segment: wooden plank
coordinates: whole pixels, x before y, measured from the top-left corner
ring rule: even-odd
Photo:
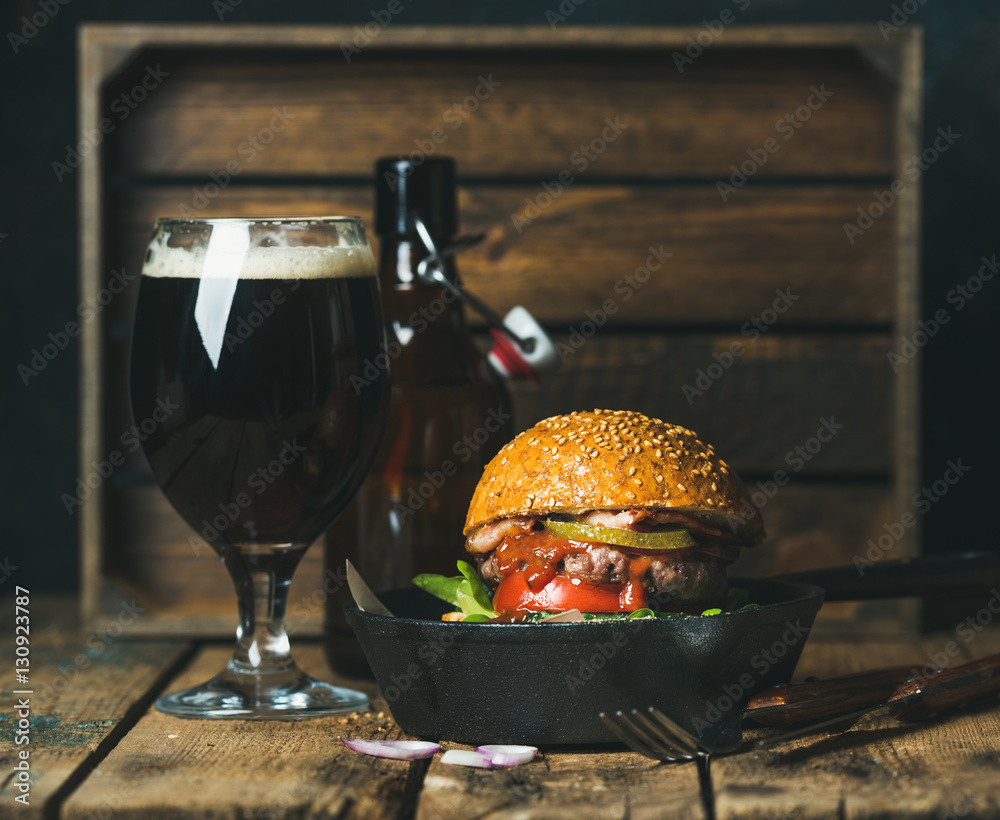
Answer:
[[[922,313],[921,298],[921,180],[911,180],[906,173],[905,159],[921,153],[922,115],[923,36],[920,27],[910,27],[900,40],[899,94],[895,113],[896,119],[895,178],[907,182],[897,204],[895,243],[896,247],[895,301],[896,309],[894,341],[899,349],[903,339],[913,339]],[[896,511],[903,511],[913,494],[919,491],[921,463],[921,356],[918,352],[917,359],[894,372],[893,416],[892,420]],[[922,524],[904,534],[899,549],[901,555],[920,555],[922,547]],[[915,604],[911,608],[912,621],[917,623],[918,611]]]
[[[692,428],[742,474],[771,477],[780,470],[790,478],[821,475],[833,478],[839,473],[888,475],[891,469],[889,446],[891,391],[886,355],[892,343],[887,334],[828,335],[760,334],[744,334],[615,335],[598,330],[593,337],[558,335],[554,338],[563,357],[563,366],[534,382],[513,382],[516,429],[525,429],[547,416],[596,407],[632,409]],[[825,444],[816,439],[817,433],[830,440]]]
[[[62,820],[80,820],[111,811],[118,820],[160,820],[164,818],[250,817],[289,818],[316,817],[359,818],[397,818],[414,796],[410,792],[425,764],[378,759],[353,753],[341,746],[338,737],[402,737],[382,707],[355,715],[296,721],[196,721],[173,718],[151,709],[64,804]],[[228,658],[228,649],[207,647],[171,687],[170,691],[203,682],[222,669]],[[297,647],[296,656],[305,671],[330,680],[319,646]]]
[[[719,820],[793,816],[797,818],[842,817],[911,818],[969,814],[983,817],[996,812],[1000,802],[988,772],[996,755],[994,740],[1000,728],[1000,707],[993,705],[941,717],[925,724],[904,725],[887,718],[866,718],[841,736],[795,740],[771,750],[751,750],[737,755],[718,757],[711,762],[716,814]],[[821,677],[893,665],[922,664],[947,636],[936,636],[920,641],[882,643],[811,641],[807,643],[795,677],[813,674]]]
[[[433,51],[443,47],[470,50],[486,48],[540,48],[564,50],[591,48],[601,52],[632,48],[685,48],[688,37],[695,37],[703,27],[564,25],[554,31],[550,25],[417,25],[395,24],[382,31],[367,47],[373,51],[403,49]],[[353,26],[327,26],[284,24],[228,23],[223,29],[214,24],[180,23],[89,23],[81,26],[83,36],[112,54],[123,54],[139,48],[192,46],[213,47],[265,47],[336,48],[357,34]],[[886,50],[886,40],[877,29],[867,24],[776,25],[732,26],[719,35],[717,44],[729,48],[862,48],[867,51]]]
[[[509,770],[484,771],[442,764],[439,759],[432,760],[421,791],[415,820],[467,820],[470,816],[512,820],[574,820],[582,817],[615,820],[662,817],[685,818],[704,818],[697,771],[694,764],[663,765],[628,751],[570,752],[548,750],[530,764]]]
[[[470,186],[459,190],[463,231],[487,233],[485,242],[461,256],[460,269],[468,287],[501,314],[521,303],[547,324],[580,327],[588,312],[612,311],[607,325],[681,326],[723,324],[739,329],[780,301],[779,289],[793,300],[775,324],[885,324],[893,319],[892,217],[877,220],[862,239],[850,245],[841,229],[871,197],[871,185],[836,186],[748,186],[723,203],[714,187],[626,186],[569,188],[518,233],[511,218],[526,209],[525,201],[545,192],[539,187]],[[129,187],[116,198],[109,266],[139,271],[154,218],[179,214],[201,204],[203,216],[232,215],[354,213],[371,220],[371,186],[226,187],[211,198],[199,199],[205,185]],[[129,291],[112,309],[128,311]],[[662,262],[651,258],[651,249],[672,255]]]
[[[108,140],[120,171],[140,175],[202,174],[223,169],[231,159],[253,174],[368,175],[373,157],[399,153],[448,153],[457,157],[465,174],[557,174],[564,169],[579,177],[730,176],[730,164],[740,164],[770,136],[778,145],[762,162],[761,175],[888,175],[892,168],[891,100],[895,91],[858,50],[706,49],[695,64],[679,72],[671,50],[622,48],[595,59],[593,51],[521,48],[445,49],[432,52],[372,50],[346,61],[339,48],[270,50],[173,49],[141,52],[131,68],[108,84],[104,111],[118,127]],[[152,64],[168,75],[133,111],[112,103],[139,83]],[[602,136],[607,117],[623,125],[622,133],[607,132],[589,161],[584,147]],[[261,131],[265,145],[253,145]]]
[[[103,285],[107,247],[104,240],[108,217],[106,191],[103,182],[103,150],[93,150],[81,159],[79,194],[79,291],[84,298],[97,294]],[[105,371],[105,336],[100,322],[81,322],[78,387],[79,405],[79,464],[98,463],[104,456],[103,423]],[[98,617],[101,583],[100,546],[104,541],[104,519],[99,494],[94,492],[80,507],[78,526],[81,589],[81,616],[86,624]],[[109,71],[112,48],[80,31],[78,60],[78,115],[81,128],[87,133],[100,133],[100,88]]]
[[[0,768],[6,773],[0,789],[0,801],[9,815],[27,819],[54,817],[61,799],[109,751],[149,704],[153,695],[190,654],[190,646],[180,642],[135,643],[120,639],[123,628],[128,633],[132,610],[124,601],[118,617],[108,621],[85,636],[68,634],[65,625],[31,644],[29,684],[30,695],[16,694],[6,699],[0,713],[0,724],[8,728],[7,736],[13,741],[19,718],[14,708],[19,698],[30,700],[28,744],[6,743],[0,754]],[[28,806],[18,806],[14,801],[19,794],[15,768],[22,750],[29,751],[30,793]],[[14,647],[5,644],[0,654],[6,669],[13,669]],[[42,616],[36,605],[32,606],[33,615]]]

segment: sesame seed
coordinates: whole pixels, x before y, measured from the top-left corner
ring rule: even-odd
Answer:
[[[525,502],[524,502],[526,507],[530,508],[533,506],[534,502],[534,498],[530,496],[529,496],[525,498]]]
[[[577,462],[582,462],[583,458],[579,455],[575,455],[574,457]]]
[[[657,483],[663,483],[664,479],[662,475],[661,474],[657,474],[655,478],[656,478]]]
[[[684,485],[680,483],[679,483],[675,486],[682,492],[686,492],[686,489]]]
[[[657,448],[656,453],[657,458],[662,458],[662,450],[658,449]]]
[[[711,483],[711,488],[713,491],[717,491],[717,484],[714,482]]]
[[[676,459],[679,457],[677,453],[675,452],[670,452],[669,454],[670,458]]]
[[[554,507],[556,503],[556,499],[554,497],[550,497],[548,501],[548,506],[550,507]]]
[[[553,456],[557,455],[558,451],[558,448],[554,445],[551,449],[551,455]]]
[[[627,491],[626,494],[627,498],[634,500],[637,496],[631,491]]]
[[[546,446],[542,446],[544,447],[541,447],[542,452],[546,452],[546,454],[549,450],[550,449]]]
[[[639,477],[635,477],[631,480],[638,486],[642,486],[642,481]]]
[[[630,467],[628,472],[630,476],[634,476],[636,472],[636,469],[633,465],[632,467]]]

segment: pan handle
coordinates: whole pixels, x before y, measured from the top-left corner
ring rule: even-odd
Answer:
[[[854,565],[807,571],[777,576],[774,580],[795,583],[813,584],[824,588],[824,600],[830,601],[909,597],[936,598],[966,598],[994,593],[1000,598],[1000,555],[981,552],[969,552],[956,554],[927,556],[886,561],[870,562],[861,559]]]

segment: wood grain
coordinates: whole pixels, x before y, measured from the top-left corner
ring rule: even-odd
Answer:
[[[383,710],[374,709],[353,716],[320,718],[304,721],[196,721],[174,718],[150,709],[72,796],[63,808],[62,820],[80,820],[112,810],[119,820],[155,820],[184,817],[249,817],[286,818],[325,817],[377,819],[398,817],[406,800],[410,772],[424,764],[378,759],[356,754],[342,747],[338,737],[401,737],[398,730]],[[218,647],[203,650],[188,670],[176,680],[170,691],[203,682],[223,668],[230,653]],[[295,654],[305,671],[330,680],[317,646],[299,648]]]
[[[122,622],[112,619],[85,636],[77,635],[63,622],[47,638],[43,632],[32,644],[30,674],[30,724],[28,745],[15,745],[12,738],[19,719],[13,706],[22,695],[7,697],[0,713],[0,724],[8,728],[8,742],[0,753],[0,767],[5,773],[0,793],[4,816],[27,818],[52,818],[63,795],[88,773],[128,729],[150,702],[151,695],[191,652],[189,646],[181,642],[133,643],[121,638],[121,625],[130,616],[126,612]],[[29,806],[16,805],[14,798],[19,795],[14,769],[20,750],[28,750],[31,773]],[[5,642],[1,656],[6,669],[13,668],[14,647]]]
[[[539,187],[472,186],[459,190],[463,232],[485,232],[486,241],[461,255],[459,267],[468,287],[501,314],[521,303],[547,324],[578,327],[590,312],[610,311],[608,326],[650,325],[669,326],[725,324],[737,330],[775,304],[779,289],[795,298],[775,324],[884,324],[893,320],[892,217],[882,218],[852,245],[845,238],[842,225],[871,200],[871,185],[797,187],[747,186],[724,203],[713,186],[569,187],[529,225],[513,226],[511,217],[527,208],[525,201],[545,192]],[[204,202],[203,216],[343,213],[363,215],[371,228],[371,186],[230,187]],[[178,215],[193,206],[205,185],[190,186],[148,186],[128,188],[115,197],[108,265],[138,273],[155,217]],[[655,259],[647,270],[652,248],[670,255],[662,263]],[[114,311],[127,311],[132,288]]]
[[[897,204],[895,245],[896,253],[895,297],[896,313],[894,328],[898,347],[902,348],[902,340],[914,338],[921,315],[921,208],[922,190],[920,184],[907,184]],[[894,376],[894,388],[892,421],[896,506],[900,509],[920,487],[921,443],[921,369],[917,361],[918,367],[902,367]],[[896,108],[896,140],[894,176],[898,179],[907,179],[905,161],[921,151],[923,126],[922,89],[923,35],[921,27],[908,28],[900,42],[899,96]],[[901,555],[920,555],[922,539],[922,525],[904,534],[899,546]],[[908,613],[905,608],[901,612],[916,622],[912,608]]]
[[[569,752],[545,750],[542,756],[528,765],[509,770],[484,771],[442,764],[439,759],[432,760],[421,791],[415,820],[467,820],[470,816],[512,820],[573,820],[583,817],[599,820],[618,820],[669,816],[682,819],[704,817],[697,772],[693,764],[663,765],[628,751],[605,751]]]
[[[546,416],[599,407],[636,410],[693,429],[743,475],[772,477],[779,470],[791,478],[822,475],[834,480],[838,474],[885,476],[890,473],[889,426],[891,392],[886,354],[892,346],[887,334],[816,335],[740,334],[617,335],[599,331],[592,337],[557,335],[553,337],[564,360],[560,368],[542,376],[538,384],[526,381],[513,383],[516,429],[526,429]],[[841,427],[831,434],[825,427],[824,420]],[[815,439],[820,430],[827,444]]]
[[[672,50],[647,48],[602,51],[482,48],[473,52],[446,48],[433,52],[372,50],[346,61],[338,48],[267,51],[146,50],[105,92],[105,113],[119,125],[109,141],[117,170],[140,175],[187,175],[218,171],[233,159],[255,174],[368,176],[374,158],[381,155],[447,153],[457,158],[465,175],[558,174],[563,168],[579,176],[725,176],[771,136],[781,147],[766,157],[761,175],[888,175],[892,167],[891,89],[858,50],[706,49],[695,64],[678,72]],[[112,101],[141,82],[150,64],[169,74],[133,112]],[[590,160],[574,153],[602,136],[606,118],[617,119],[625,130]],[[260,134],[265,144],[258,151],[253,142]],[[277,109],[288,121],[274,120]]]
[[[597,51],[618,51],[624,48],[659,49],[682,48],[703,29],[689,26],[635,26],[563,25],[554,31],[550,25],[396,25],[384,29],[368,47],[374,51],[404,49],[432,51],[442,48],[473,50],[485,48],[525,48],[555,50],[593,49]],[[108,53],[118,60],[140,47],[198,47],[250,48],[273,47],[331,49],[357,34],[353,26],[326,26],[291,24],[242,24],[233,22],[222,28],[213,24],[88,23],[82,27],[81,38],[85,45]],[[891,55],[892,50],[878,29],[866,24],[734,26],[721,32],[718,44],[728,48],[807,48],[860,49],[867,54],[880,48]],[[107,74],[122,63],[108,60]]]
[[[1000,729],[1000,709],[994,704],[938,718],[925,724],[900,724],[888,718],[865,718],[842,736],[802,738],[768,750],[756,750],[712,760],[712,773],[716,813],[719,820],[786,817],[804,818],[837,816],[894,818],[960,815],[988,816],[1000,807],[993,783],[996,761],[995,737]],[[897,664],[920,667],[953,636],[941,635],[918,641],[883,643],[872,642],[808,641],[795,676],[800,679],[808,675],[827,676]]]

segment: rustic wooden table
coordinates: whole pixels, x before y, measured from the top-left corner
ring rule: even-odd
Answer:
[[[747,752],[713,759],[709,766],[658,763],[627,751],[545,750],[534,762],[514,769],[488,771],[441,765],[439,758],[411,763],[360,756],[341,747],[339,737],[398,738],[402,736],[373,687],[373,707],[361,714],[300,722],[188,721],[161,715],[151,705],[157,694],[206,679],[225,665],[229,646],[117,638],[73,632],[68,611],[41,625],[41,609],[60,610],[56,603],[35,602],[31,647],[29,744],[15,745],[18,695],[8,699],[0,716],[4,729],[0,817],[89,820],[109,818],[416,818],[420,820],[488,818],[708,818],[907,817],[1000,817],[1000,707],[996,701],[919,726],[897,724],[887,719],[866,719],[842,736],[791,742],[777,750]],[[1000,651],[1000,632],[968,630],[904,642],[810,639],[796,676],[825,675],[899,664],[924,665],[937,653],[954,651],[953,664]],[[332,679],[317,644],[299,641],[294,648],[302,667]],[[18,804],[18,751],[30,750],[29,805]],[[5,642],[4,657],[13,669],[13,642]]]

